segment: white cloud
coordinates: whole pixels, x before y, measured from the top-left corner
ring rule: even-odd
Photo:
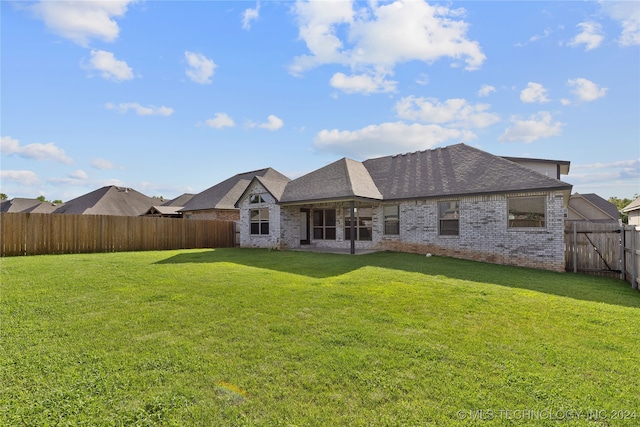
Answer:
[[[126,62],[116,59],[113,53],[101,50],[90,50],[91,58],[88,64],[85,64],[85,68],[92,70],[100,71],[102,77],[108,80],[113,80],[119,82],[126,80],[130,80],[134,78],[133,71]]]
[[[429,75],[424,73],[421,73],[415,81],[418,84],[423,86],[428,84],[429,82]]]
[[[385,80],[383,75],[375,76],[366,75],[366,74],[347,76],[341,72],[334,74],[330,81],[331,86],[344,92],[351,94],[360,92],[365,94],[394,92],[396,90],[397,82],[393,81]]]
[[[90,164],[93,168],[101,170],[111,170],[116,168],[115,164],[108,160],[99,158],[94,158],[91,162]]]
[[[601,97],[605,96],[608,88],[601,88],[591,81],[587,79],[583,78],[578,78],[574,79],[569,79],[568,84],[574,88],[572,92],[582,101],[592,101]]]
[[[537,34],[533,36],[529,39],[530,42],[534,42],[548,37],[548,36],[552,34],[552,30],[548,28],[546,28],[543,33],[544,34]]]
[[[64,151],[53,143],[34,143],[23,146],[20,145],[19,141],[8,136],[0,138],[0,152],[6,155],[17,155],[25,159],[44,160],[53,160],[65,163],[71,163],[72,159],[66,155]]]
[[[138,103],[121,103],[117,105],[108,102],[105,106],[107,109],[116,110],[120,113],[125,113],[130,110],[134,110],[138,115],[143,116],[156,115],[165,116],[169,116],[173,114],[174,110],[171,108],[163,106],[159,107],[151,105],[146,107],[141,105]]]
[[[12,181],[25,186],[33,185],[38,184],[39,181],[37,176],[34,172],[25,170],[0,170],[0,180],[8,181]]]
[[[527,119],[517,116],[512,116],[511,121],[514,125],[510,128],[506,129],[504,133],[499,137],[498,141],[503,142],[512,142],[521,141],[526,143],[530,143],[538,139],[547,137],[561,135],[563,123],[556,121],[554,122],[550,112],[543,111],[531,116]]]
[[[487,111],[491,106],[487,104],[481,104],[471,105],[464,99],[449,99],[443,102],[433,98],[418,98],[411,96],[400,99],[396,104],[395,107],[398,117],[409,120],[418,121],[429,124],[447,124],[452,127],[475,128],[483,128],[492,125],[500,120],[499,116]]]
[[[496,91],[496,89],[495,87],[490,85],[484,84],[484,86],[483,84],[478,92],[478,96],[481,97],[485,97],[490,95],[491,93]]]
[[[622,29],[618,42],[621,46],[629,46],[640,45],[640,6],[637,1],[600,1],[601,8],[610,18],[616,21],[621,25]]]
[[[400,152],[423,150],[452,139],[459,140],[463,142],[470,141],[476,137],[473,133],[465,130],[449,129],[436,125],[424,125],[415,123],[409,125],[402,122],[389,122],[378,125],[372,125],[355,131],[325,130],[318,133],[313,142],[317,150],[358,158],[367,158],[392,154]]]
[[[90,40],[94,38],[107,42],[112,42],[117,39],[120,29],[114,18],[122,18],[127,11],[128,5],[137,0],[111,0],[109,1],[41,1],[29,7],[38,17],[43,20],[46,26],[55,33],[82,46],[88,46]]]
[[[69,174],[69,177],[73,179],[80,180],[86,180],[88,177],[87,173],[80,169],[76,171]]]
[[[268,121],[265,123],[258,125],[261,128],[268,129],[266,130],[274,131],[279,129],[283,126],[284,122],[281,119],[274,115],[269,115],[268,117]]]
[[[246,30],[250,30],[251,26],[251,22],[258,19],[259,17],[260,4],[258,1],[254,9],[249,8],[244,11],[243,13],[242,28]]]
[[[216,113],[214,118],[206,120],[206,125],[213,128],[220,129],[227,127],[235,127],[235,121],[225,113]]]
[[[521,91],[520,98],[522,102],[529,103],[546,103],[550,101],[547,97],[547,91],[540,83],[529,82],[526,88]]]
[[[215,68],[217,67],[213,60],[206,58],[203,54],[185,51],[184,55],[188,66],[184,73],[194,82],[201,84],[211,84]]]
[[[576,26],[581,28],[582,32],[577,35],[569,42],[569,46],[577,47],[583,44],[585,45],[585,50],[588,51],[599,47],[605,37],[602,34],[602,25],[596,22],[584,22],[579,24]]]
[[[561,105],[566,106],[570,105],[571,103],[572,102],[568,99],[564,98],[560,100],[561,104]]]
[[[479,68],[486,58],[478,42],[467,39],[468,23],[458,19],[465,11],[440,5],[433,6],[422,0],[398,0],[391,3],[379,4],[376,0],[365,3],[345,1],[327,2],[298,0],[292,8],[299,27],[299,36],[306,44],[309,54],[295,57],[289,69],[292,74],[299,75],[305,71],[324,64],[338,64],[350,67],[356,75],[378,76],[382,81],[388,75],[392,75],[397,64],[416,60],[431,63],[442,58],[450,58],[455,64],[464,63],[468,71]],[[357,82],[348,82],[343,78],[344,83],[351,83],[350,87]]]

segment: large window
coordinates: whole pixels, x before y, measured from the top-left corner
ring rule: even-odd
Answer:
[[[269,235],[269,208],[264,208],[262,209],[254,209],[250,210],[250,233],[253,235]]]
[[[355,240],[372,240],[372,226],[373,222],[372,217],[372,207],[357,207],[354,212]],[[351,240],[351,213],[349,208],[344,210],[345,226],[344,237],[345,235],[345,240]]]
[[[536,196],[534,197],[516,197],[508,198],[508,225],[510,228],[523,227],[545,228],[546,208],[545,196]]]
[[[399,205],[383,205],[384,223],[384,235],[400,235],[399,222]]]
[[[439,202],[438,205],[439,234],[440,235],[459,235],[459,201],[447,201],[445,202]]]
[[[315,209],[313,212],[313,238],[320,240],[336,240],[336,209]]]

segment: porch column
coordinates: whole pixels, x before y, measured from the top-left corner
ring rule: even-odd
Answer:
[[[351,217],[350,224],[350,254],[355,254],[355,211],[354,200],[350,201],[350,219]]]

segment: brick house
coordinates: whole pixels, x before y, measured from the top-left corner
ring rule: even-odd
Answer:
[[[361,162],[345,158],[289,182],[269,180],[255,177],[235,204],[240,210],[240,247],[277,247],[285,250],[307,246],[349,249],[351,253],[361,249],[386,250],[432,254],[559,271],[564,271],[564,222],[572,186],[558,179],[562,171],[568,173],[569,162],[558,161],[499,157],[463,144],[448,147],[371,159]],[[523,163],[535,164],[541,167],[537,170]]]

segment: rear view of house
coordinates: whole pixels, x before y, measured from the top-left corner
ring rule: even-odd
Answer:
[[[564,271],[564,222],[572,186],[558,179],[556,174],[546,174],[523,165],[525,159],[509,160],[463,144],[448,147],[371,159],[361,162],[344,158],[280,186],[276,183],[253,179],[235,206],[240,207],[241,246],[295,248],[311,245],[318,247],[365,249],[426,253],[560,271]],[[533,164],[540,164],[544,170],[568,171],[568,162],[530,159]]]

